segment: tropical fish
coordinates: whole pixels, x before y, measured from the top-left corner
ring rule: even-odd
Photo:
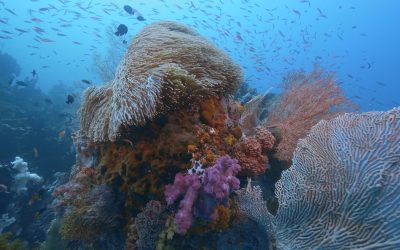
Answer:
[[[59,133],[58,135],[60,139],[63,139],[65,136],[66,131],[64,130],[60,132]]]
[[[126,5],[123,7],[126,12],[132,15],[134,15],[135,10],[131,7],[128,5]]]
[[[114,34],[117,36],[121,36],[126,34],[128,31],[128,29],[126,25],[122,24],[120,24],[117,29],[117,30]]]
[[[74,97],[72,95],[68,94],[66,102],[68,104],[72,104],[74,101]]]
[[[91,84],[92,83],[88,80],[83,79],[82,81],[81,79],[82,82],[87,84]]]
[[[137,18],[138,21],[145,21],[146,20],[142,15],[138,15]]]
[[[14,15],[17,16],[17,14],[13,11],[7,8],[5,8],[5,10]]]

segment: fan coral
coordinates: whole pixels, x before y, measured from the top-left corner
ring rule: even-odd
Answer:
[[[270,129],[277,129],[280,136],[280,140],[276,150],[276,156],[278,159],[290,162],[299,139],[304,138],[312,127],[322,119],[330,119],[342,113],[346,109],[350,109],[353,105],[346,98],[341,88],[337,85],[333,75],[316,68],[310,73],[306,74],[302,72],[297,72],[290,74],[285,78],[283,83],[284,93],[268,117],[265,124]]]
[[[371,112],[360,114],[345,114],[328,121],[322,121],[313,127],[307,137],[299,141],[294,155],[292,167],[282,173],[282,178],[276,183],[276,192],[280,205],[275,217],[267,212],[261,216],[259,212],[265,210],[257,208],[263,204],[259,198],[239,199],[242,208],[250,217],[263,216],[272,223],[264,223],[268,230],[275,236],[278,249],[400,249],[400,232],[398,228],[400,221],[398,214],[400,207],[400,181],[400,108],[396,108],[387,112]],[[256,191],[247,194],[259,196]],[[256,205],[248,204],[250,201]]]
[[[133,41],[127,53],[118,68],[114,79],[110,82],[103,86],[89,88],[86,92],[81,108],[81,128],[84,134],[94,141],[115,141],[121,133],[124,127],[132,125],[142,125],[153,118],[158,114],[162,114],[174,109],[187,108],[196,104],[207,96],[220,96],[234,92],[243,80],[240,68],[235,64],[221,51],[194,31],[187,27],[174,22],[157,22],[146,27],[134,37]]]

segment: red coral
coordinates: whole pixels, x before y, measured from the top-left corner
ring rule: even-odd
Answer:
[[[266,169],[268,161],[268,158],[262,154],[263,147],[259,140],[252,138],[243,138],[240,143],[236,144],[234,151],[234,157],[238,160],[241,167],[240,174],[250,176],[258,175],[264,173]]]
[[[255,136],[261,145],[261,149],[263,154],[265,154],[272,149],[275,143],[275,138],[270,131],[263,127],[257,127],[256,130],[256,134]]]
[[[268,116],[266,123],[267,128],[276,130],[281,139],[277,147],[276,157],[281,160],[287,161],[291,161],[293,153],[299,139],[304,138],[313,126],[323,119],[330,119],[338,115],[347,109],[355,107],[346,98],[341,88],[336,83],[333,75],[318,69],[314,69],[311,73],[297,72],[291,74],[286,77],[283,84],[284,92],[276,106]]]

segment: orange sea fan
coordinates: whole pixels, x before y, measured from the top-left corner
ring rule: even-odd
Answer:
[[[308,74],[301,72],[295,72],[288,75],[284,80],[282,85],[284,92],[272,111],[264,124],[268,129],[273,130],[278,133],[280,141],[276,149],[276,156],[278,159],[290,162],[299,139],[304,138],[312,127],[322,119],[331,119],[342,113],[346,110],[350,110],[355,107],[345,96],[341,88],[337,85],[333,74],[329,73],[315,67],[312,72]]]

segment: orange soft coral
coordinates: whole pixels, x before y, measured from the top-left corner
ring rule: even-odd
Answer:
[[[206,124],[212,127],[221,127],[225,125],[225,121],[227,117],[224,107],[221,103],[222,101],[216,98],[212,98],[205,101],[200,104],[200,119]]]

